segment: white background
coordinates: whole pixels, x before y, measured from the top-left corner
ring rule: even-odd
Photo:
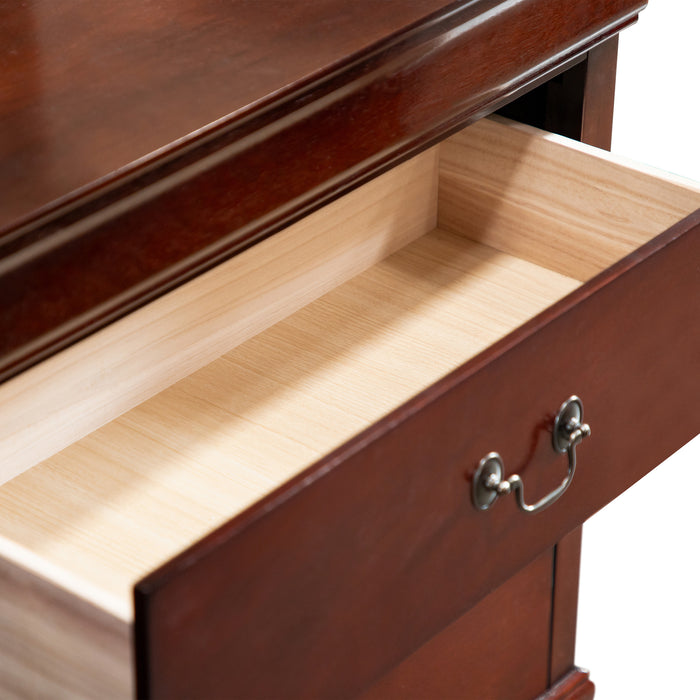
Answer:
[[[589,669],[596,686],[596,700],[700,700],[700,496],[700,436],[585,524],[583,549],[576,658],[578,664]],[[621,34],[612,151],[700,181],[700,0],[651,0],[637,24]],[[671,338],[668,344],[669,353],[683,338]],[[700,358],[689,371],[700,372]],[[697,410],[700,423],[700,395]]]

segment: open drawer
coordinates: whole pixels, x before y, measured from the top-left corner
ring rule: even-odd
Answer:
[[[2,556],[2,688],[40,694],[128,695],[135,657],[139,694],[156,697],[235,695],[240,697],[353,696],[378,678],[648,471],[699,429],[695,404],[700,385],[700,211],[700,187],[630,166],[592,148],[496,119],[482,121],[136,313],[2,386],[3,397],[14,406],[16,453],[5,474],[21,473],[0,488],[0,552]],[[581,396],[593,435],[579,447],[579,471],[563,499],[535,517],[518,511],[510,498],[481,513],[471,503],[471,481],[481,457],[497,449],[508,474],[517,472],[525,479],[527,500],[536,500],[561,481],[567,463],[550,445],[554,412],[571,393]]]

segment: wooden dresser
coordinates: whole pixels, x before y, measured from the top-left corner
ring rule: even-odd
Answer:
[[[21,698],[386,698],[507,700],[592,698],[594,684],[573,664],[581,524],[697,433],[700,371],[700,186],[609,155],[618,32],[636,20],[642,0],[177,0],[117,2],[30,0],[0,5],[0,693]],[[526,513],[515,502],[532,505],[568,486],[549,507]]]

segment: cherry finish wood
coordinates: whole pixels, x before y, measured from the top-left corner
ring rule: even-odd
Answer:
[[[576,139],[597,147],[609,150],[611,144],[618,43],[616,36],[589,51],[585,61],[538,87],[501,110],[503,114],[538,127]],[[555,551],[555,562],[552,597],[552,622],[550,656],[550,684],[562,677],[574,667],[582,529],[580,525],[556,544]],[[590,684],[589,693],[592,698],[594,685]]]
[[[573,668],[576,634],[582,531],[582,527],[578,527],[559,541],[554,549],[554,569],[552,599],[550,667],[549,675],[550,683],[558,680]]]
[[[610,150],[612,137],[614,98],[615,94],[616,72],[619,38],[615,36],[589,53],[587,62],[581,124],[581,141],[605,150]]]
[[[471,610],[412,654],[360,696],[362,700],[425,700],[429,698],[459,698],[463,700],[482,700],[486,698],[506,698],[510,700],[531,700],[549,686],[548,673],[549,630],[553,559],[553,550],[549,550],[483,599]]]
[[[632,22],[645,3],[640,0],[520,0],[381,2],[280,2],[275,11],[268,3],[172,3],[158,7],[133,2],[113,4],[105,17],[102,7],[79,1],[67,12],[65,5],[36,0],[3,7],[4,93],[0,115],[0,228],[0,293],[4,312],[0,318],[0,380],[7,378],[272,233],[466,123],[485,114]]]
[[[558,75],[510,103],[499,111],[502,115],[551,132],[557,133],[609,151],[611,141],[618,40],[617,35],[588,52],[586,59],[569,70]]]
[[[27,220],[143,166],[142,158],[153,162],[167,152],[202,139],[202,129],[215,130],[222,120],[231,121],[259,111],[302,85],[327,74],[392,37],[408,31],[453,4],[445,0],[423,0],[419,2],[347,3],[325,0],[310,3],[276,0],[233,2],[180,0],[146,4],[133,0],[97,7],[88,0],[58,3],[47,0],[31,0],[25,3],[2,3],[3,99],[1,106],[0,190],[7,194],[0,209],[0,230],[7,231]]]
[[[537,698],[537,700],[593,700],[595,692],[595,686],[589,679],[589,673],[579,668],[574,668],[542,695]]]
[[[593,46],[633,20],[643,1],[610,0],[582,3],[486,0],[469,4],[435,0],[377,3],[279,3],[226,3],[118,4],[90,23],[91,5],[82,0],[67,11],[52,2],[36,1],[0,7],[4,63],[0,123],[0,380],[24,368],[224,259],[569,66],[521,101],[521,119],[602,147],[609,145],[617,38]],[[516,595],[532,593],[537,604],[507,624],[547,624],[549,680],[565,675],[542,699],[590,700],[594,694],[587,673],[572,668],[580,531],[563,534],[631,483],[698,429],[687,414],[695,382],[670,396],[681,363],[692,363],[696,332],[672,363],[663,357],[663,333],[687,334],[698,305],[682,310],[669,303],[698,281],[687,261],[697,255],[698,214],[650,248],[599,278],[447,379],[147,579],[136,590],[139,695],[230,694],[231,683],[278,683],[273,692],[351,692],[389,672],[374,689],[415,688],[431,678],[412,674],[480,641],[513,643],[496,613]],[[467,482],[484,446],[511,454],[505,465],[527,470],[537,490],[546,491],[558,480],[562,463],[546,454],[546,428],[554,401],[587,385],[586,411],[613,428],[580,448],[594,466],[577,474],[575,507],[555,506],[543,522],[527,522],[507,504],[486,515],[470,511]],[[660,403],[641,417],[645,434],[637,446],[631,416],[614,414],[623,405],[617,392],[631,388],[632,401],[661,393]],[[660,339],[653,342],[616,305],[631,305],[637,294]],[[522,378],[552,347],[563,354],[552,366],[534,373],[554,385],[538,395],[539,382]],[[641,388],[619,368],[657,365],[659,371]],[[523,417],[515,414],[508,376],[526,385],[514,393],[534,404]],[[559,538],[552,567],[551,550],[479,602],[483,596]],[[684,416],[655,442],[649,437],[673,409]],[[547,561],[553,596],[546,606],[541,595],[542,561]],[[507,439],[491,427],[506,422],[529,440]],[[676,262],[685,263],[678,280],[669,274]],[[674,312],[657,324],[664,303]],[[607,472],[624,457],[625,472]],[[624,348],[610,362],[605,348]],[[443,445],[443,428],[458,437]],[[262,678],[275,667],[280,678]],[[557,371],[572,378],[570,390]],[[614,427],[625,437],[616,445]]]
[[[700,210],[598,276],[229,523],[139,583],[135,595],[139,694],[151,697],[237,692],[242,695],[353,695],[471,607],[486,594],[632,484],[697,433],[698,356],[700,300],[697,296]],[[477,512],[470,503],[470,482],[480,458],[492,449],[501,452],[508,472],[524,476],[530,500],[537,500],[561,481],[566,462],[550,448],[552,418],[562,401],[573,392],[581,395],[594,436],[580,446],[577,476],[565,498],[534,518],[521,513],[510,498],[488,512]],[[668,338],[683,338],[669,354]]]

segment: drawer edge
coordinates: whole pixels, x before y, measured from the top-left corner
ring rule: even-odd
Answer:
[[[3,624],[0,639],[0,692],[5,697],[69,697],[86,699],[100,697],[124,698],[133,696],[134,676],[132,662],[132,625],[107,611],[11,561],[0,557],[0,618]]]
[[[692,364],[700,341],[697,332],[677,356],[661,358],[653,386],[648,388],[634,375],[616,379],[613,397],[596,371],[595,360],[612,343],[614,368],[631,360],[620,351],[631,348],[636,370],[666,348],[664,336],[684,330],[699,313],[697,296],[668,314],[674,292],[698,287],[700,209],[616,264],[442,380],[139,583],[135,591],[138,694],[155,698],[180,686],[187,691],[195,651],[176,630],[185,630],[215,654],[221,651],[230,664],[238,624],[246,641],[253,627],[298,624],[297,613],[325,640],[320,649],[294,649],[293,657],[301,665],[328,653],[341,641],[313,615],[318,605],[357,634],[356,620],[342,616],[355,610],[386,645],[380,657],[391,664],[446,624],[640,478],[698,430],[697,419],[682,407],[694,405],[700,382],[688,380],[672,395],[665,385],[678,375],[678,363]],[[547,437],[550,415],[567,395],[579,392],[591,406],[594,436],[581,447],[579,473],[565,500],[530,520],[506,503],[487,513],[475,513],[469,500],[469,484],[480,455],[497,448],[525,474],[536,453],[545,466],[541,474],[528,473],[533,495],[550,490],[561,471],[560,456],[551,456]],[[367,683],[381,671],[353,637],[351,653],[320,679],[312,691],[334,693],[342,683]],[[414,518],[409,506],[431,488],[425,458],[446,466],[448,480]],[[638,415],[618,411],[631,397],[640,400],[650,394],[659,401],[648,410],[637,436]],[[658,322],[651,332],[630,313],[641,299]],[[502,377],[518,377],[518,401],[511,401]],[[284,658],[275,657],[284,668],[279,677],[298,679],[304,668],[286,668]],[[498,406],[499,425],[484,423],[479,417]],[[367,544],[361,532],[382,532],[381,545]],[[182,610],[181,600],[194,591],[202,602]],[[534,372],[523,373],[523,367],[535,357],[547,357]],[[440,582],[442,596],[424,596],[431,580]],[[602,323],[606,334],[588,341],[586,331]],[[215,632],[224,609],[232,631]],[[456,445],[446,446],[439,430],[460,436]],[[592,356],[593,366],[574,352],[580,343]],[[171,679],[159,675],[178,658],[177,671]],[[621,468],[586,470],[586,465],[607,463]],[[350,570],[342,552],[358,556]],[[472,426],[473,435],[460,435],[461,424]],[[408,621],[401,610],[421,610]],[[662,436],[652,435],[651,428],[666,426]],[[489,395],[488,410],[475,397]],[[208,657],[208,672],[221,673]],[[515,406],[530,406],[524,418]],[[275,589],[279,580],[286,582],[284,593]],[[513,428],[504,436],[502,423]]]

